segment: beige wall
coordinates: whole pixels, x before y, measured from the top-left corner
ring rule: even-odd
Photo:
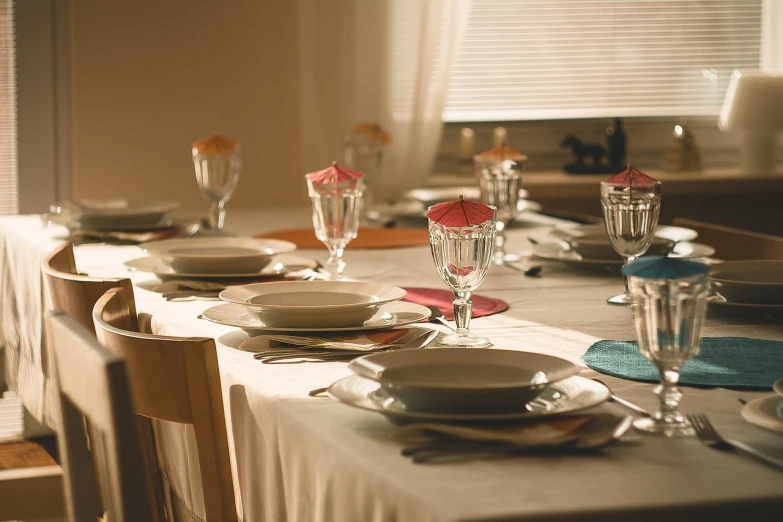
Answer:
[[[298,152],[296,82],[296,2],[252,0],[167,0],[163,1],[75,0],[71,1],[72,164],[72,198],[121,196],[133,199],[150,198],[179,200],[185,209],[207,208],[196,186],[189,150],[193,140],[219,132],[236,138],[243,146],[243,172],[228,208],[247,208],[307,201]]]

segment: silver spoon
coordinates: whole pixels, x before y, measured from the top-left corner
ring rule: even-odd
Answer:
[[[645,417],[652,417],[651,414],[641,407],[617,396],[612,392],[611,388],[602,381],[594,377],[592,380],[605,386],[610,392],[610,400],[619,404]]]
[[[448,328],[452,331],[456,333],[456,329],[449,324],[445,319],[443,314],[440,309],[436,306],[426,306],[431,311],[430,320],[436,320]]]

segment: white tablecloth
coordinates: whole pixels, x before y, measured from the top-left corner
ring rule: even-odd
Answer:
[[[356,410],[323,398],[310,398],[307,392],[349,374],[344,362],[265,366],[237,348],[248,334],[196,318],[214,301],[167,302],[150,289],[150,275],[127,272],[121,262],[143,255],[139,248],[84,245],[76,249],[78,270],[97,276],[129,276],[135,281],[138,312],[151,315],[152,330],[157,334],[216,337],[231,448],[244,521],[364,521],[547,520],[652,518],[685,519],[697,514],[741,514],[749,520],[779,519],[783,503],[783,475],[740,455],[710,450],[694,439],[676,440],[647,436],[613,446],[598,455],[517,458],[446,465],[419,466],[399,456],[400,447],[389,439],[394,426],[378,414]],[[506,313],[473,320],[472,329],[491,338],[497,347],[533,351],[561,356],[576,361],[598,339],[634,339],[630,309],[605,305],[605,298],[622,290],[621,280],[613,274],[576,272],[563,266],[547,264],[540,279],[528,278],[511,269],[494,267],[478,293],[507,300],[512,307]],[[31,410],[46,421],[43,387],[45,368],[39,344],[41,296],[37,262],[57,242],[51,237],[62,231],[42,229],[37,217],[0,218],[0,272],[2,325],[11,356],[11,383]],[[346,252],[347,276],[405,286],[443,287],[435,272],[427,246],[414,248]],[[745,440],[783,457],[783,438],[742,421],[738,396],[753,398],[759,394],[686,388],[683,410],[705,412],[725,435]],[[203,511],[192,433],[178,425],[167,424],[159,428],[166,447],[167,472],[179,497],[199,516]],[[307,209],[229,213],[229,227],[243,234],[309,224]],[[783,329],[778,323],[709,318],[704,336],[740,336],[783,340]],[[657,406],[652,386],[604,377],[617,393],[653,410]],[[510,249],[526,248],[526,230],[510,231]],[[303,255],[324,257],[325,251],[304,251]]]

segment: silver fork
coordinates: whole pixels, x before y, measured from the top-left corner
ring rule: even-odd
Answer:
[[[686,416],[693,426],[700,441],[707,446],[718,450],[731,451],[738,450],[748,454],[779,470],[783,470],[783,460],[767,455],[752,447],[738,441],[725,439],[719,435],[705,414],[693,414]]]

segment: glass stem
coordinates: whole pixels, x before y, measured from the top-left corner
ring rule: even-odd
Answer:
[[[210,205],[209,216],[210,229],[221,231],[223,229],[225,216],[225,200],[219,201],[212,201]]]
[[[331,281],[341,279],[346,264],[342,258],[344,251],[344,247],[336,245],[327,245],[330,256],[326,262],[325,267],[329,273]]]
[[[465,335],[469,335],[469,326],[472,310],[472,303],[470,299],[471,293],[469,292],[455,292],[456,299],[453,302],[453,308],[455,317],[456,331],[458,334]]]
[[[631,262],[635,260],[639,256],[623,256],[623,268]],[[630,295],[628,278],[627,276],[623,276],[624,285],[625,289],[625,295]]]
[[[499,221],[496,224],[496,232],[494,244],[494,253],[493,257],[495,264],[502,264],[506,253],[505,248],[505,224]]]
[[[684,422],[679,410],[679,404],[683,396],[677,385],[680,375],[680,367],[666,367],[660,366],[659,369],[661,383],[654,392],[658,395],[660,403],[660,409],[655,415],[655,420],[674,424]]]

